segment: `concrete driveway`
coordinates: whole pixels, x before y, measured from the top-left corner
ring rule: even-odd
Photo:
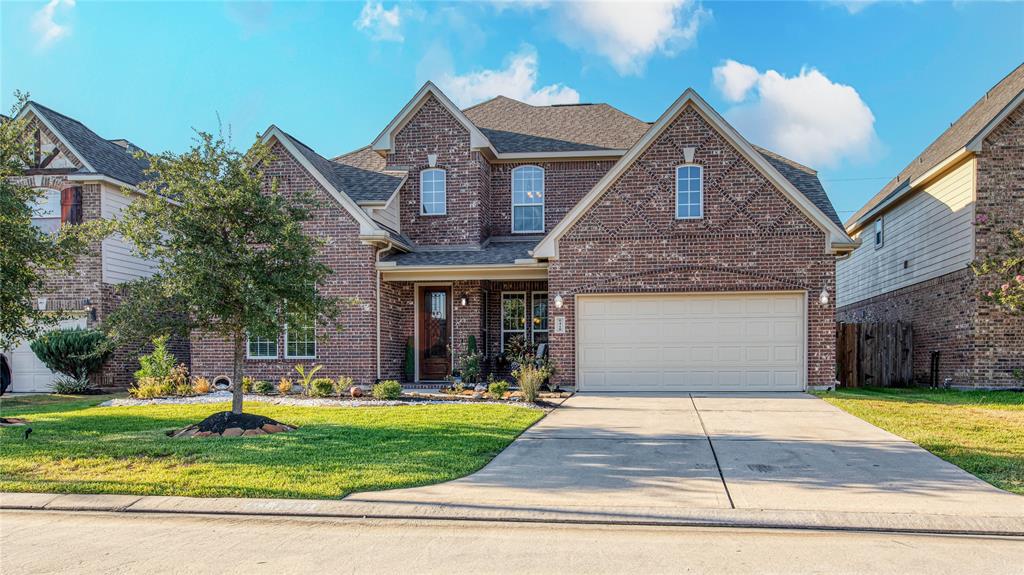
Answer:
[[[836,512],[1024,519],[1024,498],[997,489],[911,443],[848,414],[808,394],[693,394],[647,394],[621,395],[581,394],[573,397],[524,434],[479,473],[451,482],[426,487],[352,495],[344,501],[383,505],[441,506],[447,514],[487,511],[487,516],[531,517],[530,513],[559,516],[671,518],[686,510],[769,510],[820,513]]]

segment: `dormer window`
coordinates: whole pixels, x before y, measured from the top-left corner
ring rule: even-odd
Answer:
[[[521,166],[512,170],[512,233],[540,233],[544,231],[544,170],[536,166]]]
[[[698,219],[703,217],[703,171],[701,166],[693,165],[684,165],[676,167],[676,219]]]
[[[446,170],[437,168],[432,168],[420,171],[420,185],[421,215],[446,215]]]

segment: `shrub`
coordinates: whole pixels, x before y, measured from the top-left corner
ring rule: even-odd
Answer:
[[[373,397],[379,400],[394,400],[399,398],[402,393],[402,386],[397,380],[386,380],[374,385],[372,389],[372,393]]]
[[[305,393],[309,394],[310,390],[310,386],[314,378],[314,376],[323,366],[321,365],[313,366],[307,371],[305,366],[302,364],[298,364],[293,368],[297,371],[301,377],[300,383],[302,388]]]
[[[352,387],[354,383],[354,378],[347,376],[340,376],[337,381],[336,388],[336,392],[339,396],[343,395]]]
[[[30,347],[43,364],[51,370],[79,379],[87,378],[89,374],[101,367],[112,350],[110,340],[101,332],[97,330],[76,328],[74,329],[60,329],[49,331],[30,343]]]
[[[329,378],[315,378],[310,383],[307,389],[307,394],[312,397],[327,397],[333,394],[334,390],[334,381]]]
[[[532,359],[528,357],[512,372],[515,378],[525,401],[531,402],[535,402],[538,396],[541,385],[553,374],[554,370],[549,361],[545,359]]]
[[[147,377],[166,378],[170,376],[176,365],[176,358],[167,350],[166,345],[168,338],[167,336],[160,336],[152,340],[154,348],[150,354],[144,355],[139,358],[140,365],[140,369],[135,372],[134,376],[137,381]]]
[[[192,391],[194,394],[201,395],[210,393],[212,386],[208,379],[204,377],[195,377],[192,382]]]
[[[187,367],[183,364],[179,364],[172,369],[170,374],[166,379],[167,384],[174,395],[183,396],[187,396],[193,394],[192,385],[189,380]]]
[[[509,384],[504,381],[494,381],[488,385],[488,392],[492,399],[502,399],[509,389]]]
[[[458,360],[459,370],[465,382],[473,384],[478,381],[482,371],[481,367],[482,353],[472,348],[459,356]]]
[[[168,384],[166,379],[151,377],[144,377],[139,379],[129,388],[128,392],[132,397],[140,399],[150,399],[160,397],[166,397],[172,394],[172,389]]]
[[[51,385],[53,393],[69,395],[82,394],[88,393],[91,390],[90,383],[87,377],[81,378],[74,377],[64,374],[60,374]]]
[[[293,389],[294,384],[292,379],[284,377],[282,377],[279,381],[277,388],[279,393],[282,395],[287,395],[291,393]]]
[[[275,390],[275,386],[268,381],[258,380],[253,385],[253,390],[256,394],[267,395],[271,394]]]

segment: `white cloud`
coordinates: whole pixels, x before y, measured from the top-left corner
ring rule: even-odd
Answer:
[[[43,48],[48,47],[58,40],[69,35],[71,31],[71,26],[58,24],[55,19],[57,9],[62,6],[69,10],[75,7],[75,0],[51,0],[33,15],[32,28],[38,36],[38,47]]]
[[[566,2],[555,5],[558,35],[566,45],[606,57],[619,75],[639,75],[644,71],[647,61],[656,53],[671,56],[688,47],[695,41],[700,27],[712,14],[696,0],[665,0],[645,2],[633,2],[604,0],[597,2]]]
[[[882,3],[885,0],[830,0],[828,3],[833,5],[840,6],[846,9],[849,14],[857,14],[869,7],[876,4]],[[915,4],[921,3],[925,0],[888,0],[890,4],[902,3],[909,2]]]
[[[728,101],[738,102],[725,115],[748,139],[800,162],[813,166],[834,166],[844,160],[865,160],[876,148],[878,141],[874,126],[874,114],[853,87],[834,82],[814,68],[803,68],[798,75],[787,77],[774,70],[759,72],[754,68],[730,60],[713,70],[716,85]],[[756,74],[752,82],[751,71]]]
[[[738,102],[744,99],[749,91],[757,82],[760,76],[759,72],[753,67],[728,59],[725,64],[713,69],[714,82],[727,100],[731,102]]]
[[[383,4],[372,0],[367,0],[363,6],[358,19],[354,23],[355,28],[369,35],[372,40],[385,41],[404,42],[404,37],[401,30],[401,17],[400,10],[397,4],[388,10],[384,9]]]
[[[502,95],[534,105],[578,103],[581,95],[575,90],[562,84],[554,84],[538,87],[538,57],[532,47],[528,46],[508,57],[505,69],[495,70],[488,69],[457,76],[450,71],[441,73],[435,80],[439,87],[458,105],[462,107],[471,105],[498,95]]]

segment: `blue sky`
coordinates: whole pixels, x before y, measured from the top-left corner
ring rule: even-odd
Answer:
[[[273,122],[329,157],[369,143],[427,78],[435,81],[459,103],[466,104],[500,93],[534,102],[607,102],[651,122],[687,87],[694,87],[752,141],[816,167],[844,220],[997,81],[1024,60],[1024,2],[702,2],[687,0],[632,5],[557,2],[421,3],[367,2],[101,2],[53,0],[0,5],[0,100],[6,112],[15,89],[28,90],[35,100],[81,120],[106,138],[125,137],[151,151],[185,149],[193,128],[216,131],[219,116],[241,146]]]

